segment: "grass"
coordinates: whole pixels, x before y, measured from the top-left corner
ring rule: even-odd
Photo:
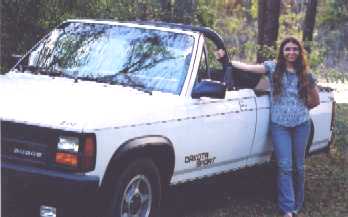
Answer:
[[[348,104],[337,104],[337,108],[336,127],[336,145],[334,151],[335,155],[340,155],[338,157],[348,160],[348,110]]]
[[[170,188],[164,199],[162,217],[275,217],[280,216],[276,205],[275,172],[268,168],[260,167],[245,171],[241,171],[234,173],[203,180],[195,183],[190,183]],[[306,162],[305,206],[303,210],[303,214],[308,217],[348,217],[348,104],[338,104],[337,108],[336,123],[336,144],[332,149],[329,154],[321,154],[310,157]]]

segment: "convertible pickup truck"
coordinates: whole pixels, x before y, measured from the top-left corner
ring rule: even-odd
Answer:
[[[269,138],[270,108],[270,94],[263,78],[249,72],[242,72],[230,65],[228,56],[217,62],[212,52],[217,49],[227,50],[220,36],[210,28],[153,22],[119,22],[107,20],[67,20],[48,34],[23,56],[9,72],[0,76],[1,160],[2,182],[2,216],[64,216],[84,217],[88,216],[127,217],[154,217],[159,215],[161,198],[166,187],[269,162],[272,156],[272,145]],[[307,154],[328,150],[333,136],[335,102],[330,88],[320,88],[320,105],[311,110],[311,135],[306,148]]]

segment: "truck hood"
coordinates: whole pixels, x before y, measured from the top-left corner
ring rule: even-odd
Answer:
[[[188,101],[177,95],[155,92],[151,95],[132,88],[116,85],[111,85],[89,81],[78,81],[76,84],[73,79],[63,78],[58,77],[54,78],[44,75],[34,75],[27,73],[10,73],[0,76],[0,98],[1,102],[0,111],[0,117],[2,120],[66,130],[88,132],[103,128],[114,127],[121,127],[171,119],[173,114],[184,108],[183,104]]]

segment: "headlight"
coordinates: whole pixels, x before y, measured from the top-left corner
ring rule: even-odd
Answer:
[[[58,165],[63,166],[63,168],[68,168],[72,169],[76,171],[84,171],[84,172],[93,170],[95,165],[96,149],[96,142],[94,134],[84,134],[76,136],[58,136],[57,150],[55,156],[55,163]]]
[[[70,137],[60,136],[58,142],[58,147],[57,145],[58,151],[63,151],[73,153],[78,153],[79,149],[79,138],[75,137]]]

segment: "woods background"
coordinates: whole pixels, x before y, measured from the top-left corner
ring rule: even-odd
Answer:
[[[293,35],[304,41],[310,57],[311,69],[320,78],[329,82],[347,80],[348,76],[348,0],[0,0],[1,7],[0,44],[0,73],[6,73],[14,63],[13,54],[23,54],[35,44],[38,40],[64,20],[74,18],[111,19],[123,21],[132,20],[148,20],[187,23],[195,25],[209,26],[222,35],[232,58],[250,62],[260,62],[265,59],[274,57],[277,45],[286,35]],[[275,200],[271,190],[274,186],[272,176],[266,176],[264,170],[254,173],[231,175],[222,179],[218,177],[194,186],[178,186],[169,194],[168,199],[164,206],[165,217],[192,217],[257,216],[264,217],[277,216]],[[336,144],[331,155],[319,155],[309,159],[306,164],[306,205],[304,211],[306,217],[339,217],[348,216],[348,172],[347,168],[348,158],[348,104],[338,104],[337,109],[336,124]]]
[[[113,19],[122,21],[129,20],[150,20],[186,23],[208,26],[218,31],[223,36],[232,59],[239,59],[250,62],[260,62],[265,59],[274,57],[277,43],[287,35],[293,35],[305,41],[306,46],[310,52],[310,61],[313,72],[328,81],[348,79],[348,0],[215,0],[85,0],[1,0],[1,45],[0,72],[5,73],[14,63],[11,54],[23,54],[48,32],[64,20],[71,18]]]

